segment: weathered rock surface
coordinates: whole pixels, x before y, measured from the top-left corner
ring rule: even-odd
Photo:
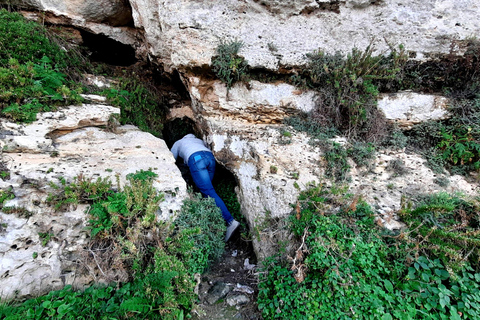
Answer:
[[[120,26],[127,25],[132,19],[132,12],[128,0],[65,0],[61,1],[55,0],[1,0],[0,3],[15,5],[29,9],[54,13],[57,16],[64,16],[72,19],[88,21],[88,22],[103,23],[113,26]]]
[[[59,184],[60,178],[70,181],[81,174],[86,178],[110,177],[113,183],[118,175],[121,185],[126,184],[126,175],[141,170],[151,170],[159,175],[153,185],[165,195],[165,201],[160,204],[158,215],[163,219],[168,219],[180,209],[182,201],[187,196],[186,185],[165,142],[132,126],[120,126],[112,132],[98,127],[107,127],[110,116],[120,110],[116,108],[102,105],[70,106],[59,111],[40,114],[37,121],[28,125],[10,123],[4,120],[0,123],[2,138],[1,143],[4,151],[2,157],[10,171],[10,180],[0,182],[0,189],[11,189],[15,195],[14,199],[6,202],[3,206],[22,208],[28,214],[14,213],[7,214],[0,209],[0,221],[3,227],[0,231],[0,295],[2,299],[16,297],[20,299],[40,295],[68,284],[80,287],[94,280],[89,276],[79,273],[83,248],[88,241],[86,206],[80,205],[72,211],[56,212],[46,203],[47,193],[52,192],[51,183]],[[43,245],[39,233],[52,233],[52,239]]]
[[[237,84],[227,92],[226,86],[219,81],[206,81],[197,77],[192,76],[186,80],[187,86],[193,98],[202,105],[209,104],[208,108],[202,110],[210,116],[233,118],[237,121],[268,124],[269,123],[279,123],[286,117],[299,111],[308,112],[314,108],[314,91],[302,91],[291,85],[283,83],[268,84],[255,81],[249,81],[248,88],[243,84]]]
[[[253,237],[254,247],[259,259],[275,253],[272,239],[279,234],[274,222],[290,214],[301,190],[307,188],[311,182],[323,182],[329,184],[324,177],[325,164],[322,149],[309,144],[309,137],[279,123],[282,118],[299,110],[306,111],[313,108],[312,93],[306,92],[296,92],[294,87],[284,84],[263,84],[252,81],[249,90],[242,84],[235,85],[228,94],[225,87],[217,81],[207,81],[194,77],[186,77],[187,86],[192,94],[194,112],[198,122],[202,124],[206,134],[205,139],[211,146],[217,159],[233,172],[238,182],[237,194],[243,211],[251,229],[259,237]],[[399,209],[402,195],[408,196],[445,190],[450,192],[461,191],[472,196],[480,191],[478,184],[470,184],[461,176],[449,177],[450,183],[448,187],[440,187],[434,180],[439,177],[424,165],[424,160],[420,156],[399,151],[386,151],[378,154],[372,170],[356,167],[352,160],[350,191],[364,199],[384,214],[383,223],[391,228],[398,227],[391,216],[394,211]],[[432,96],[400,93],[398,99],[414,114],[421,114],[415,110],[430,110],[436,98]],[[404,176],[395,176],[387,169],[388,163],[395,159],[402,160],[406,168]],[[404,119],[404,113],[399,112],[398,120]],[[286,137],[284,131],[290,132]],[[388,98],[397,101],[393,96]]]
[[[68,35],[69,41],[78,44],[82,44],[83,40],[77,29],[85,30],[94,34],[106,36],[125,45],[131,46],[136,50],[136,54],[140,57],[146,56],[145,47],[143,41],[143,36],[142,31],[128,26],[113,26],[109,24],[90,21],[80,16],[66,16],[54,11],[47,11],[43,14],[37,12],[21,11],[22,15],[29,20],[38,21],[36,22],[64,26],[74,26],[73,30],[70,30]]]
[[[449,116],[447,109],[449,100],[445,97],[432,95],[422,94],[411,92],[403,92],[383,96],[378,102],[378,108],[383,111],[387,119],[393,121],[401,128],[407,129],[412,127],[412,125],[431,120],[439,120],[448,118]]]
[[[304,54],[320,49],[332,53],[338,50],[344,53],[350,52],[353,47],[364,49],[373,38],[377,39],[376,46],[379,51],[387,50],[388,46],[383,39],[394,45],[404,44],[406,49],[415,53],[418,60],[434,54],[449,52],[451,40],[462,40],[480,32],[480,26],[477,22],[480,14],[480,5],[477,1],[465,0],[443,0],[439,1],[401,0],[368,1],[364,0],[339,1],[327,0],[318,1],[304,0],[300,1],[254,0],[239,1],[231,0],[195,1],[191,0],[167,1],[160,2],[155,0],[131,0],[132,12],[136,28],[144,28],[151,54],[164,64],[167,70],[209,65],[216,48],[221,41],[239,40],[245,44],[240,52],[253,68],[263,68],[274,70],[284,66],[296,66],[304,63]]]

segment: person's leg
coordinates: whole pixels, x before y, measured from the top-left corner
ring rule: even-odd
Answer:
[[[210,157],[208,152],[200,153],[201,157],[195,157],[196,153],[189,158],[188,165],[194,182],[204,196],[208,196],[214,199],[217,206],[221,209],[222,216],[228,225],[234,220],[223,201],[217,194],[214,189],[210,179],[211,172],[208,168],[209,166],[212,167],[212,158],[213,160],[213,166],[215,165],[215,161],[213,155]]]

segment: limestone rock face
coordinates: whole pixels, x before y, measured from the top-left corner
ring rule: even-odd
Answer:
[[[58,16],[65,16],[74,19],[78,19],[98,23],[104,23],[113,26],[120,26],[127,25],[132,19],[131,9],[128,0],[48,0],[10,0],[8,1],[0,1],[0,3],[7,3],[41,11],[51,12]]]
[[[378,102],[378,108],[383,111],[387,119],[393,121],[401,128],[410,129],[412,125],[431,120],[438,120],[445,119],[449,117],[447,110],[448,102],[449,102],[447,98],[440,96],[421,94],[410,92],[403,92],[390,95],[384,95]]]
[[[287,66],[296,66],[304,63],[304,55],[318,49],[331,53],[338,51],[349,53],[354,46],[364,50],[373,38],[377,39],[376,47],[379,52],[389,49],[383,38],[393,45],[403,44],[407,50],[415,53],[417,59],[422,59],[433,54],[449,52],[451,41],[466,39],[472,35],[480,32],[480,26],[477,18],[480,14],[480,5],[477,1],[465,0],[395,0],[373,1],[360,0],[340,1],[327,0],[317,1],[304,0],[300,1],[278,1],[274,0],[260,1],[215,0],[209,1],[180,0],[176,1],[130,0],[135,26],[145,30],[146,39],[150,47],[150,54],[158,58],[167,70],[209,65],[216,48],[221,41],[241,40],[244,44],[239,54],[245,57],[251,67],[275,70]]]
[[[225,86],[218,81],[210,81],[191,76],[184,79],[192,95],[194,114],[206,133],[204,138],[211,147],[217,160],[233,172],[238,182],[237,194],[241,205],[242,214],[245,216],[254,235],[253,242],[257,257],[261,259],[275,253],[274,240],[284,235],[278,224],[291,213],[296,204],[300,191],[309,187],[312,182],[317,183],[331,184],[324,176],[325,165],[324,154],[325,150],[311,145],[306,135],[280,123],[281,119],[301,110],[308,111],[314,107],[313,92],[299,91],[287,84],[265,84],[252,81],[248,89],[244,84],[235,84],[228,93]],[[402,195],[408,196],[439,191],[461,191],[468,195],[476,195],[480,190],[478,184],[469,183],[461,176],[443,177],[451,182],[447,187],[441,187],[434,181],[439,177],[424,165],[424,160],[418,155],[406,154],[402,151],[389,150],[378,153],[371,168],[357,168],[354,162],[350,160],[351,174],[350,192],[363,198],[382,214],[379,217],[381,223],[390,228],[398,228],[402,226],[396,222],[394,212],[399,209]],[[398,99],[408,106],[413,114],[429,109],[435,100],[434,96],[413,95],[401,93],[397,96],[393,95],[388,98],[394,101]],[[388,164],[394,160],[402,162],[406,169],[400,177],[390,170]]]
[[[151,170],[158,174],[153,185],[166,196],[160,205],[158,213],[160,219],[167,219],[176,214],[187,195],[186,185],[165,142],[132,126],[120,126],[111,132],[102,128],[109,127],[108,121],[111,115],[120,111],[116,107],[97,105],[72,106],[55,112],[39,114],[37,122],[27,125],[20,125],[1,120],[0,131],[3,150],[2,160],[10,171],[10,179],[6,181],[0,180],[0,189],[14,192],[15,198],[6,202],[3,208],[19,208],[17,212],[7,213],[0,209],[0,295],[1,299],[16,298],[20,299],[40,295],[68,284],[80,287],[93,281],[89,274],[80,274],[83,248],[89,241],[89,233],[86,229],[88,219],[85,205],[81,205],[66,212],[56,212],[46,202],[47,195],[53,191],[51,183],[59,185],[61,179],[71,181],[80,175],[88,179],[109,178],[115,184],[117,174],[122,187],[126,182],[126,175],[141,170]],[[52,233],[52,239],[43,245],[44,239],[39,234]]]
[[[189,77],[187,81],[188,88],[195,100],[203,105],[209,105],[210,107],[203,110],[211,116],[215,115],[217,116],[234,118],[238,121],[254,123],[279,123],[287,116],[300,111],[308,112],[314,108],[314,92],[299,90],[293,86],[285,83],[267,84],[256,81],[250,81],[248,85],[240,84],[236,85],[227,92],[225,85],[219,81],[206,81],[197,77]]]

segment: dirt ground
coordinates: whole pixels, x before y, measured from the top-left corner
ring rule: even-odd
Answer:
[[[242,230],[238,230],[226,245],[224,253],[201,278],[201,283],[199,287],[199,303],[192,313],[193,320],[239,319],[246,320],[263,319],[257,305],[258,286],[257,267],[252,267],[257,263],[251,242],[243,240],[240,234]],[[212,304],[210,302],[217,298],[212,298],[212,291],[219,285],[226,287],[229,291],[227,295]],[[230,305],[232,300],[241,295],[247,297],[249,301],[244,304]]]

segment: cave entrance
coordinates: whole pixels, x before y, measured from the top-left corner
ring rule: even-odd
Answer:
[[[221,164],[217,162],[215,174],[212,183],[216,192],[224,202],[227,207],[234,218],[241,223],[240,227],[225,245],[225,250],[221,257],[216,261],[211,264],[209,269],[203,274],[199,285],[200,291],[207,293],[213,288],[212,284],[219,283],[230,283],[240,285],[245,285],[254,291],[253,300],[245,307],[238,311],[242,318],[249,319],[257,319],[261,317],[256,302],[256,293],[258,293],[258,279],[254,272],[254,268],[257,263],[257,258],[255,254],[248,225],[245,219],[242,215],[240,205],[235,190],[238,184],[234,175],[226,168]],[[186,134],[193,133],[198,137],[202,136],[194,121],[186,117],[175,119],[164,123],[163,136],[168,147],[171,148],[175,142]],[[216,304],[212,307],[208,301],[208,294],[203,294],[200,298],[200,303],[208,318],[216,318],[219,309],[226,308],[225,303]],[[195,192],[199,192],[192,180],[188,167],[180,159],[177,164],[187,185]]]
[[[104,35],[91,33],[84,30],[80,30],[81,36],[83,40],[83,46],[87,48],[87,54],[92,62],[99,62],[117,66],[130,66],[137,62],[135,54],[135,49],[131,46],[112,39]]]
[[[245,220],[241,213],[240,203],[239,202],[235,190],[238,185],[236,178],[227,168],[218,162],[217,163],[214,178],[212,182],[216,192],[225,203],[230,212],[235,219],[242,222],[243,230],[248,232]],[[196,126],[194,121],[187,117],[173,119],[165,123],[163,131],[163,137],[168,147],[171,148],[175,142],[187,134],[192,133],[199,137],[201,136],[201,133]],[[199,192],[192,179],[188,167],[181,161],[177,161],[177,165],[181,171],[182,175],[188,186],[192,188],[195,192]],[[242,236],[237,232],[235,236],[231,241],[235,241]]]

